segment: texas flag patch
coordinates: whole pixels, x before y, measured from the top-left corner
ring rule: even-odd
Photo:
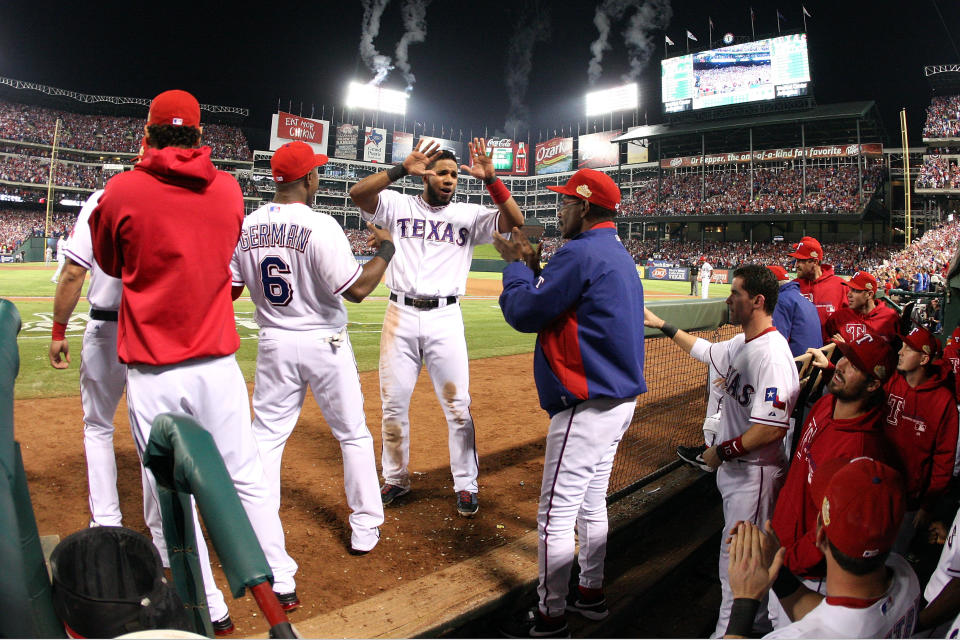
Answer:
[[[772,403],[774,408],[779,409],[785,409],[786,407],[785,402],[781,401],[778,396],[778,389],[775,387],[770,387],[765,390],[765,401]]]

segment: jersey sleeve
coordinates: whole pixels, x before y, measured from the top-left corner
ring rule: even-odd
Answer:
[[[711,370],[710,378],[713,379],[717,376],[722,377],[726,375],[729,365],[730,360],[729,351],[732,340],[715,343],[699,338],[698,338],[691,350],[690,355],[694,358],[708,365]]]
[[[360,275],[362,268],[354,256],[349,242],[339,225],[332,219],[327,219],[323,227],[319,228],[319,242],[312,244],[313,260],[320,279],[334,295],[340,295],[352,285]]]
[[[65,255],[79,265],[90,271],[94,261],[89,221],[91,213],[96,207],[103,192],[100,190],[93,193],[84,204],[79,214],[70,237],[63,250]]]
[[[89,224],[93,256],[99,266],[106,274],[119,279],[122,274],[123,259],[116,236],[116,229],[118,212],[113,205],[109,190],[105,190],[103,195],[90,215]],[[116,181],[111,181],[108,186],[112,185]]]
[[[360,210],[361,218],[366,221],[371,222],[381,227],[389,227],[393,222],[399,202],[403,199],[403,195],[390,189],[385,189],[378,194],[378,204],[375,212],[368,212],[362,209]]]
[[[750,422],[760,424],[788,429],[790,416],[797,398],[798,388],[794,381],[796,377],[795,366],[792,360],[788,363],[782,362],[767,355],[760,361],[757,379],[758,387],[754,395],[751,411]]]
[[[230,265],[231,276],[232,282],[232,286],[236,287],[243,286],[246,284],[242,274],[240,259],[241,261],[241,251],[238,245],[235,249],[231,258]]]
[[[491,209],[478,206],[478,213],[474,222],[474,227],[471,235],[474,239],[474,244],[488,244],[493,242],[493,234],[498,228],[500,213],[499,209]]]

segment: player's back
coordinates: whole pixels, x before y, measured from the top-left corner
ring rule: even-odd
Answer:
[[[358,277],[361,269],[354,257],[348,240],[337,222],[327,214],[314,211],[302,203],[270,203],[261,207],[245,219],[231,266],[234,286],[245,283],[256,306],[256,321],[262,327],[296,330],[339,329],[346,324],[347,314],[340,296]]]

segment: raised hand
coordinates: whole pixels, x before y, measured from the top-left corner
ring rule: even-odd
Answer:
[[[436,172],[427,168],[430,163],[439,156],[442,150],[438,141],[426,141],[422,138],[404,161],[403,166],[408,175],[419,176],[427,176],[436,175]]]
[[[524,232],[519,227],[514,227],[511,231],[511,238],[507,238],[496,231],[494,233],[494,246],[498,251],[504,261],[511,262],[520,259],[530,265],[535,253],[533,248]]]
[[[392,241],[392,235],[385,229],[380,228],[369,222],[367,224],[367,228],[371,233],[370,237],[367,240],[367,246],[378,250],[383,241]]]
[[[488,155],[487,150],[486,138],[474,138],[472,142],[468,143],[471,161],[471,165],[461,165],[461,172],[468,174],[477,179],[490,179],[496,176],[492,158],[492,149]]]

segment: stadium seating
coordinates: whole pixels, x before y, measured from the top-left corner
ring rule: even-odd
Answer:
[[[926,111],[926,118],[922,136],[925,140],[934,139],[960,138],[960,96],[934,96]]]

